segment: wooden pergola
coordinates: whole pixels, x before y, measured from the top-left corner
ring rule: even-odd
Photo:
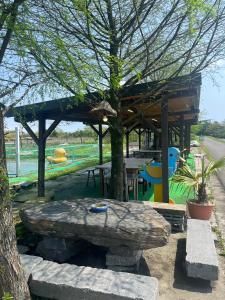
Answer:
[[[182,151],[185,148],[190,148],[190,128],[192,124],[196,124],[198,119],[201,82],[201,74],[197,73],[180,77],[177,77],[167,81],[148,82],[126,87],[121,90],[120,95],[122,106],[122,117],[126,140],[126,156],[129,157],[129,135],[134,129],[139,137],[139,149],[141,146],[141,137],[143,132],[147,133],[149,142],[153,138],[155,150],[161,147],[162,153],[163,193],[163,198],[166,203],[169,198],[168,175],[168,156],[167,151],[173,140],[179,139],[179,146]],[[109,97],[109,91],[102,93],[95,92],[87,94],[81,102],[80,96],[74,96],[21,106],[13,109],[7,113],[6,117],[14,117],[15,121],[21,123],[38,147],[38,196],[42,197],[45,193],[45,155],[46,141],[49,136],[61,121],[67,121],[82,122],[92,127],[99,137],[99,163],[103,164],[103,138],[107,134],[108,130],[103,133],[102,126],[105,124],[100,116],[91,112],[96,105]],[[38,136],[33,132],[28,123],[34,121],[38,121]],[[53,121],[49,128],[46,128],[46,120],[51,120]]]

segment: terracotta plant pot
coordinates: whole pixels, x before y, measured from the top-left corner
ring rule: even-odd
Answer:
[[[211,217],[214,206],[214,204],[210,203],[208,203],[202,204],[190,201],[188,202],[187,203],[188,209],[190,217],[194,219],[207,220],[209,220]]]

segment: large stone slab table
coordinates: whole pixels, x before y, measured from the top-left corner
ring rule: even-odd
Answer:
[[[152,208],[136,202],[120,202],[113,200],[105,200],[109,205],[108,211],[101,213],[93,213],[89,211],[92,204],[99,202],[99,199],[94,199],[86,198],[84,199],[77,199],[73,201],[52,202],[25,209],[20,212],[21,219],[26,227],[32,232],[40,234],[49,237],[55,237],[64,239],[85,240],[93,244],[109,248],[108,256],[106,258],[106,262],[110,267],[115,266],[128,266],[130,268],[133,263],[137,264],[140,259],[142,250],[157,247],[164,246],[168,241],[170,233],[170,224],[159,214]]]

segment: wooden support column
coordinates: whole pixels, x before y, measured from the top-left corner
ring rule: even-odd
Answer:
[[[45,195],[45,155],[46,141],[48,137],[53,131],[61,121],[60,116],[55,120],[54,121],[46,131],[46,119],[41,117],[38,121],[39,132],[39,136],[37,137],[35,133],[33,131],[29,126],[26,121],[21,122],[21,123],[28,133],[32,138],[37,145],[38,147],[38,197],[44,197]]]
[[[190,149],[191,135],[191,125],[189,124],[185,125],[187,126],[187,143],[186,146],[188,155],[190,153]]]
[[[150,149],[151,139],[151,132],[152,131],[148,130],[148,149]]]
[[[156,133],[153,133],[153,139],[154,137],[153,142],[153,147],[156,151],[157,147],[157,141],[158,135],[157,137]]]
[[[126,137],[126,157],[129,158],[129,133],[131,132],[127,131],[125,135]]]
[[[172,146],[172,132],[171,128],[168,128],[168,142],[169,146]]]
[[[139,147],[139,151],[141,148],[141,135],[142,133],[140,128],[138,131],[138,137]]]
[[[99,124],[98,139],[99,137],[99,164],[103,164],[103,139],[102,128],[102,124]]]
[[[185,117],[181,116],[180,121],[180,151],[183,151],[184,147],[184,118]]]
[[[162,138],[162,174],[163,194],[163,202],[168,203],[169,201],[169,190],[168,171],[168,102],[167,98],[164,97],[162,100],[161,107],[161,118]]]
[[[99,148],[99,164],[103,164],[103,139],[109,131],[109,128],[106,129],[104,133],[103,132],[102,128],[102,124],[99,124],[99,131],[94,125],[90,124],[88,125],[95,131],[98,136]]]
[[[46,140],[45,135],[46,125],[46,121],[44,118],[40,118],[42,119],[39,119],[39,125],[38,123],[39,129],[38,148],[38,197],[44,197],[45,195],[45,154]]]
[[[174,139],[176,143],[178,140],[178,136],[176,132],[174,134]]]

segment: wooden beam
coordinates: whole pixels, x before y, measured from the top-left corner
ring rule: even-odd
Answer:
[[[130,126],[131,127],[126,128],[126,132],[130,133],[133,129],[134,131],[134,128],[141,122],[137,121],[134,123]]]
[[[191,110],[179,111],[171,112],[173,111],[169,112],[168,111],[168,116],[183,116],[191,114],[197,114],[201,112],[199,111],[201,110],[197,109],[192,108]],[[152,115],[151,118],[159,117],[160,116],[160,112],[159,114]]]
[[[102,137],[104,138],[107,134],[109,131],[109,127],[104,131],[106,132],[102,133]]]
[[[90,124],[88,125],[95,131],[97,135],[99,135],[99,131],[98,130],[94,125]]]
[[[181,134],[180,133],[180,128],[176,128],[172,126],[170,126],[171,130],[177,135]]]
[[[48,138],[50,134],[51,134],[61,121],[61,118],[54,120],[53,122],[45,132],[44,137],[46,139]]]
[[[161,118],[162,138],[162,175],[163,195],[163,202],[168,203],[169,201],[169,189],[168,170],[168,100],[164,97],[161,104]]]
[[[45,195],[45,152],[46,140],[45,135],[46,125],[46,121],[43,117],[43,119],[39,119],[39,129],[38,148],[38,197],[44,197]]]
[[[152,131],[158,135],[160,135],[160,134],[159,130],[155,127],[151,120],[147,119],[144,117],[142,117],[142,122],[143,126],[148,128],[152,130]]]
[[[22,123],[21,121],[22,126],[24,127],[27,132],[31,137],[37,145],[38,147],[39,141],[38,143],[38,138],[31,128],[29,126],[27,123],[28,122],[23,121]]]

